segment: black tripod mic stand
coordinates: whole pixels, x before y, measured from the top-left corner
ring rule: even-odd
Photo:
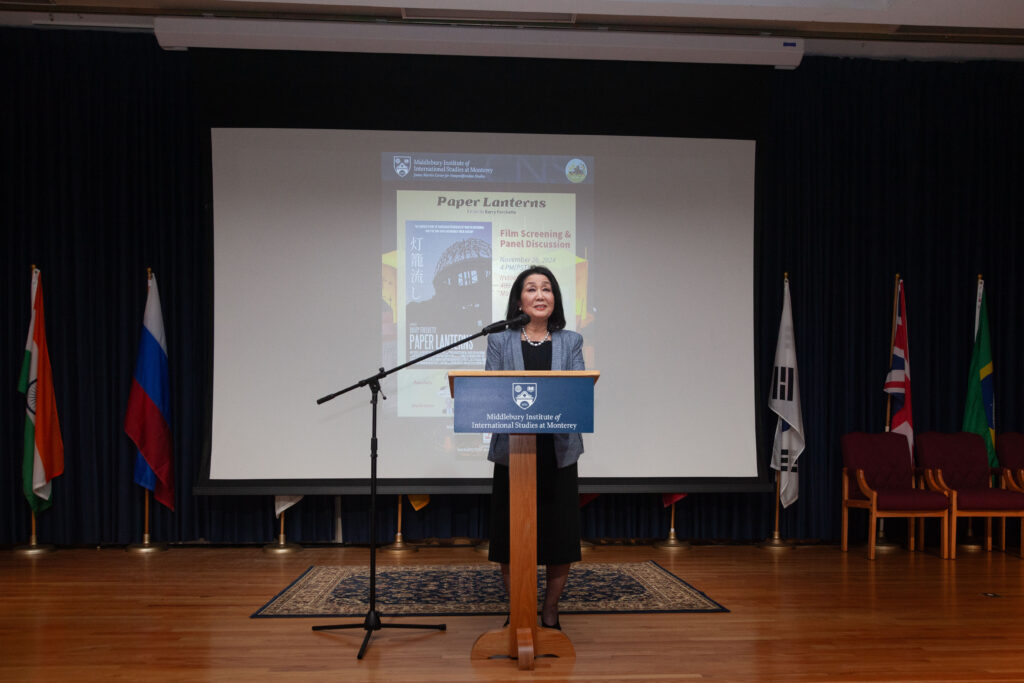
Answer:
[[[377,416],[378,394],[386,400],[380,389],[380,380],[393,373],[473,340],[481,336],[504,329],[513,323],[524,324],[522,315],[518,318],[489,325],[479,332],[391,369],[379,368],[378,373],[344,389],[320,398],[315,402],[319,405],[357,388],[367,386],[371,389],[372,422],[370,446],[371,471],[370,482],[370,519],[369,523],[370,547],[369,609],[362,623],[312,626],[312,631],[334,630],[362,628],[366,631],[362,644],[356,657],[362,660],[373,632],[385,628],[446,630],[446,625],[386,624],[381,622],[381,615],[376,606],[376,504],[377,482]]]

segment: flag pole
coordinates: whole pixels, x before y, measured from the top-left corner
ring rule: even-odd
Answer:
[[[982,550],[982,545],[979,539],[974,536],[973,531],[973,517],[966,518],[967,534],[966,538],[958,538],[957,550],[963,552],[976,552]],[[972,350],[977,339],[977,335],[980,322],[980,298],[976,298],[976,307],[974,328],[973,329],[974,333],[972,339]],[[983,280],[983,274],[977,274],[976,286],[981,287]],[[991,518],[986,518],[988,523],[991,523]]]
[[[775,491],[774,530],[771,538],[759,544],[760,548],[771,550],[779,550],[793,548],[792,544],[782,539],[780,533],[781,497],[781,472],[776,470],[775,477]]]
[[[128,552],[139,554],[146,554],[166,550],[166,544],[162,543],[152,543],[150,533],[150,490],[142,486],[144,493],[144,516],[143,539],[142,543],[135,543],[125,547]]]
[[[402,534],[402,506],[403,494],[397,495],[397,528],[393,543],[380,549],[394,553],[417,552],[418,548],[410,544],[404,542]]]
[[[285,533],[285,511],[282,511],[279,516],[279,531],[277,543],[271,543],[263,546],[263,552],[270,554],[289,554],[303,550],[302,546],[298,544],[287,541]]]
[[[896,273],[894,281],[894,289],[893,304],[891,320],[891,329],[889,357],[891,361],[895,341],[896,327],[898,311],[898,301],[900,274]],[[885,424],[885,432],[889,432],[891,423],[891,405],[892,395],[887,393],[886,403]]]
[[[138,554],[146,554],[166,550],[166,545],[162,543],[152,543],[150,535],[150,493],[149,489],[143,486],[144,496],[144,514],[143,537],[142,543],[137,543],[131,544],[126,547],[126,551]],[[151,284],[153,276],[153,272],[151,267],[147,267],[147,291]]]
[[[781,472],[777,470],[775,475],[774,518],[774,530],[771,538],[759,544],[760,548],[771,550],[779,550],[791,548],[792,545],[781,538],[780,531],[781,499]],[[784,286],[788,281],[788,270],[784,274]]]
[[[654,543],[653,546],[660,549],[673,550],[680,550],[689,549],[690,545],[689,541],[679,540],[677,536],[675,527],[676,513],[676,505],[677,501],[673,501],[671,505],[670,518],[670,527],[668,539]]]
[[[47,544],[39,544],[37,540],[37,522],[35,512],[30,506],[30,517],[31,521],[29,545],[15,546],[14,553],[21,556],[36,556],[48,553],[54,551],[54,546]],[[37,267],[34,263],[30,265],[30,280],[34,278]]]
[[[894,279],[894,289],[892,313],[889,357],[890,363],[894,347],[898,313],[899,292],[901,279],[900,274],[896,273]],[[885,537],[884,524],[884,518],[878,520],[876,543],[876,550],[887,551],[896,549],[899,545]],[[886,400],[885,432],[889,433],[891,426],[891,417],[892,395],[887,393]],[[914,533],[912,528],[907,533]]]
[[[978,330],[980,323],[981,297],[977,297],[976,306],[976,311],[974,329],[974,336],[976,340]],[[977,277],[977,288],[983,291],[983,274],[979,273]]]
[[[342,505],[341,496],[337,494],[334,498],[334,543],[339,545],[343,543],[344,539],[343,534]]]
[[[31,520],[30,540],[28,545],[18,546],[14,548],[14,553],[21,556],[30,557],[37,556],[49,553],[55,550],[54,546],[50,544],[39,544],[37,540],[37,523],[34,510],[30,512]]]

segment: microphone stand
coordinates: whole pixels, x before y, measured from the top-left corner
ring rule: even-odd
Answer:
[[[377,481],[377,415],[378,393],[386,400],[380,388],[380,380],[393,373],[490,333],[505,329],[509,324],[521,322],[521,318],[490,324],[477,333],[388,370],[381,367],[376,374],[364,379],[349,387],[317,399],[316,403],[320,405],[357,388],[367,386],[371,389],[372,422],[370,446],[371,469],[370,484],[370,519],[369,524],[370,548],[369,609],[361,624],[326,625],[312,626],[313,631],[363,628],[366,632],[356,659],[362,659],[368,646],[373,631],[385,628],[446,630],[446,625],[385,624],[381,622],[381,615],[376,606],[376,503]]]

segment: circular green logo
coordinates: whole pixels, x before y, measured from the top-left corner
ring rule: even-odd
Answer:
[[[584,181],[589,173],[585,162],[577,158],[572,158],[567,164],[565,168],[565,173],[568,180],[573,183],[580,183]]]

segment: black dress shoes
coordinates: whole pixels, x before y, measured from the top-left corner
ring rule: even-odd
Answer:
[[[541,626],[545,628],[555,629],[561,631],[560,622],[559,618],[556,617],[555,624],[551,625],[544,623],[543,619],[541,619]]]

